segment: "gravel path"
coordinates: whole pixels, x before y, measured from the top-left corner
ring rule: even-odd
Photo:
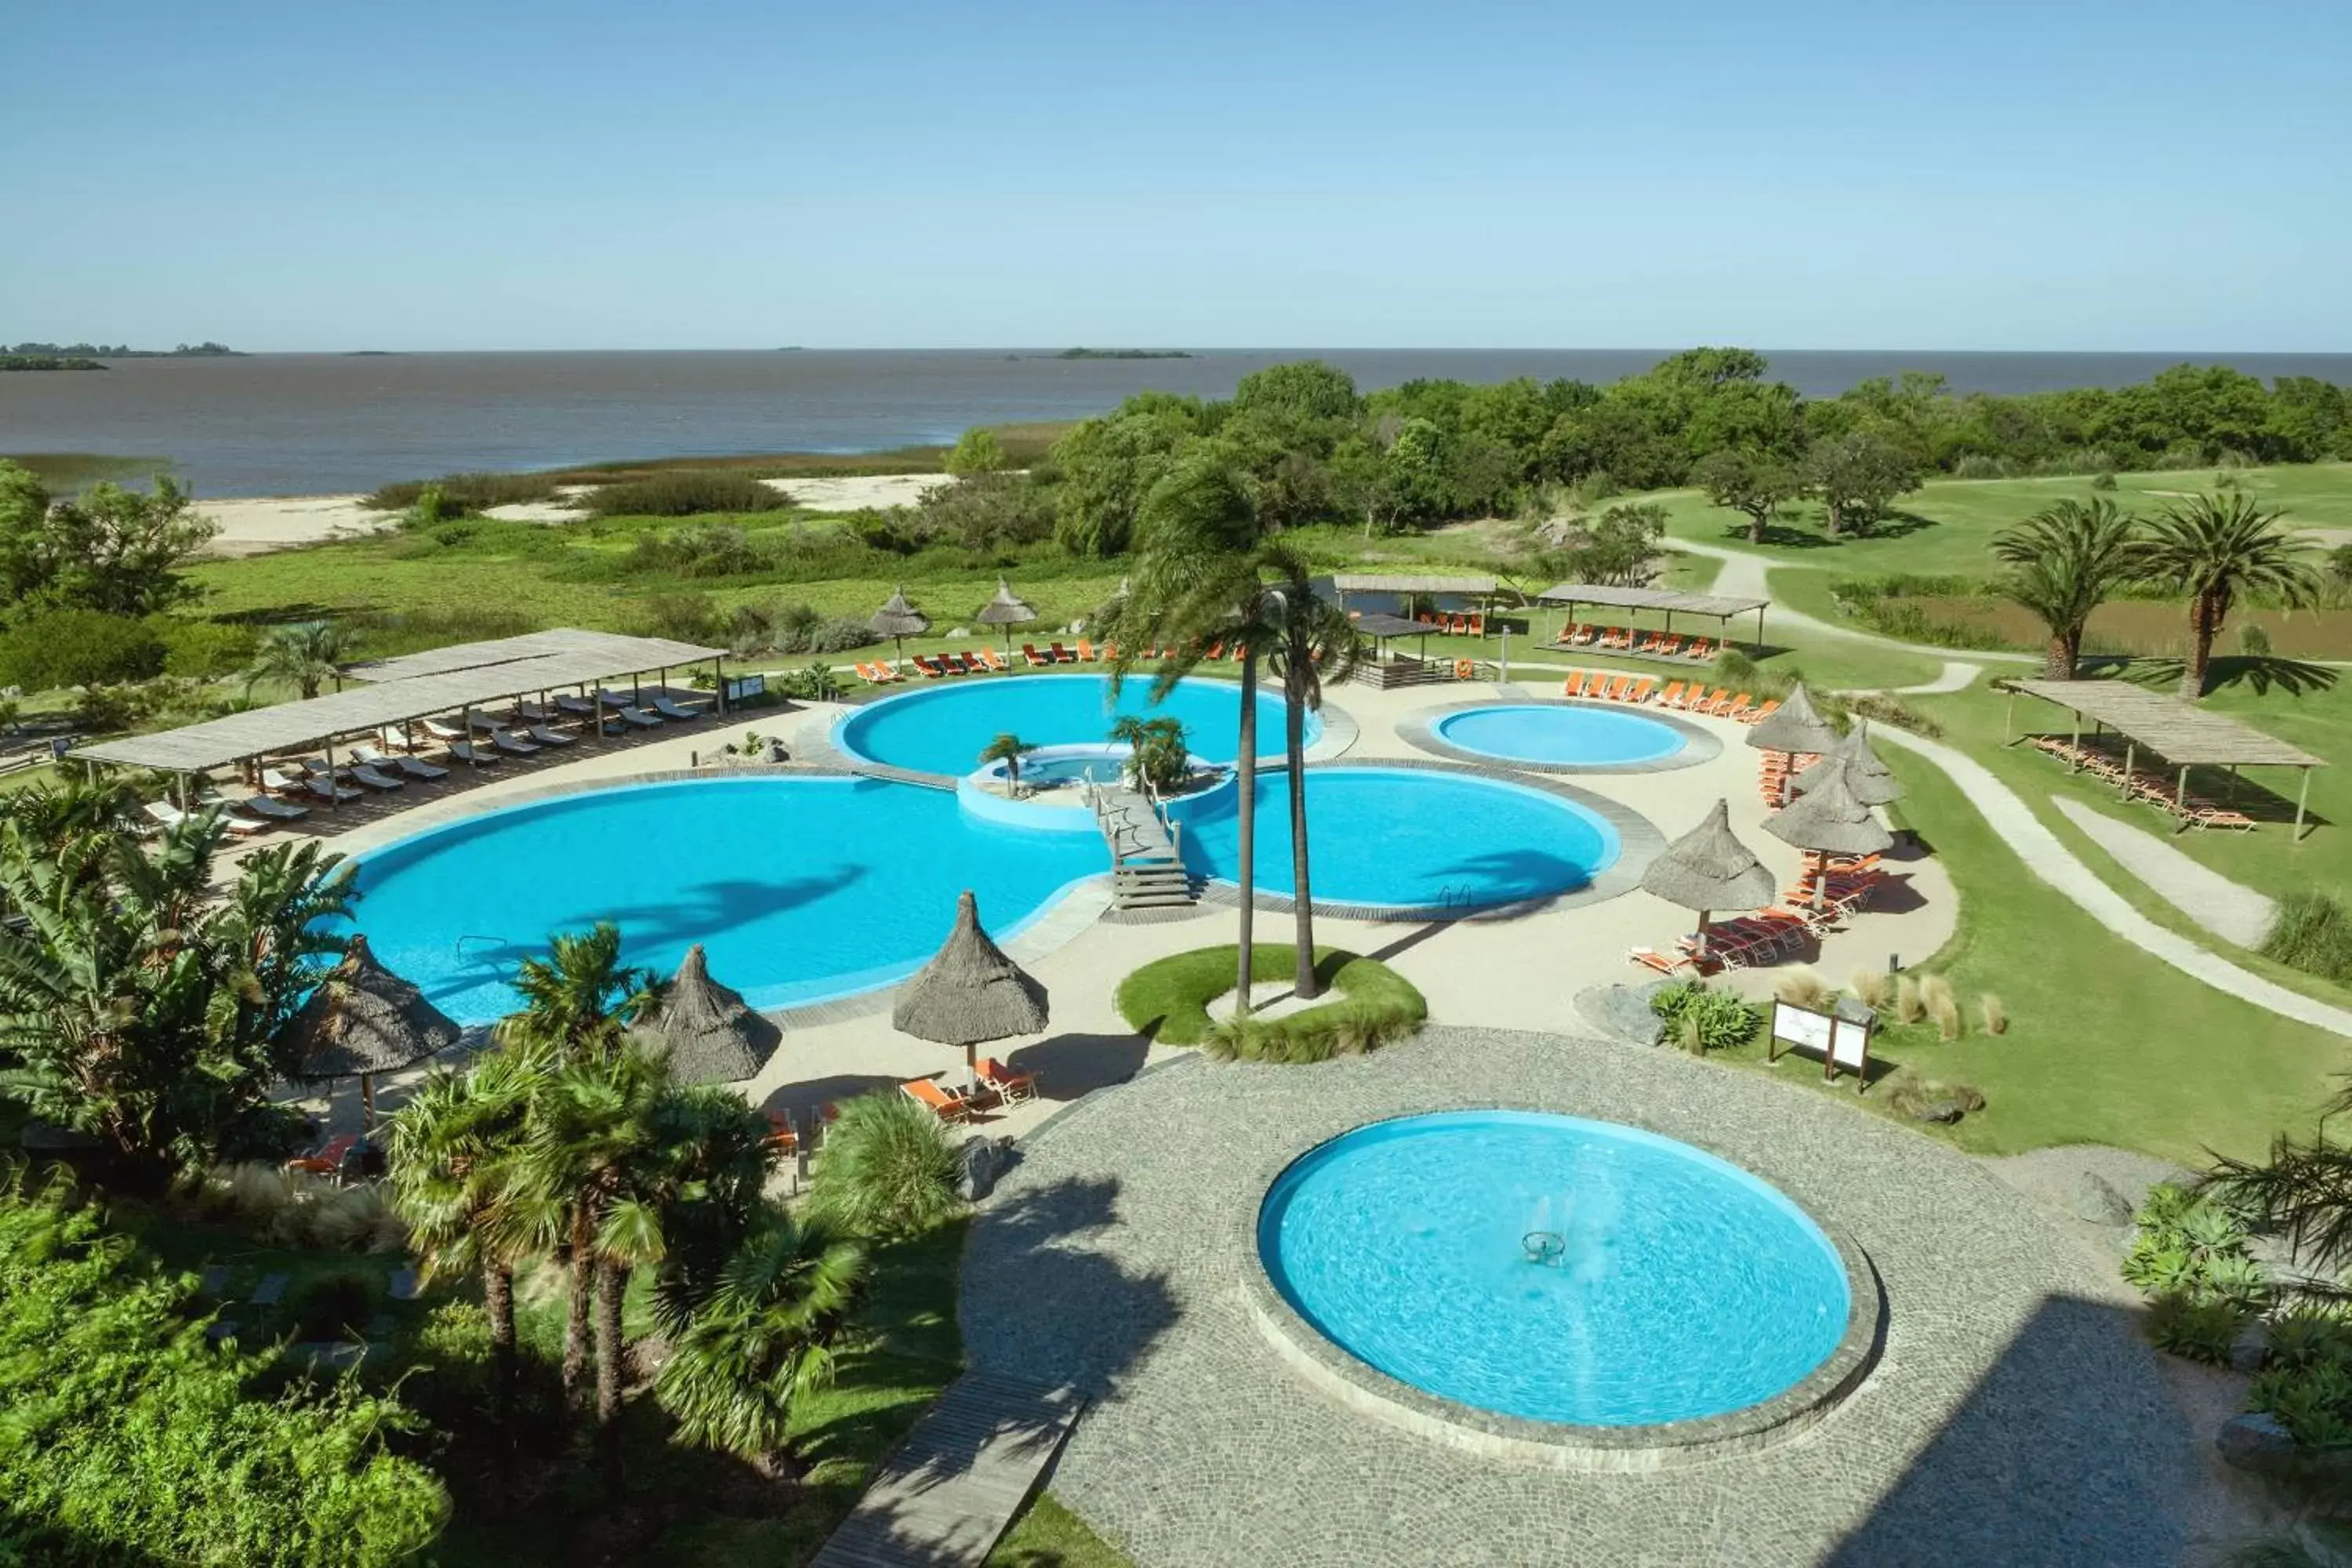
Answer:
[[[2207,931],[2250,950],[2260,945],[2276,913],[2275,901],[2212,870],[2165,840],[2076,801],[2053,796],[2053,804],[2064,816],[2147,886]]]

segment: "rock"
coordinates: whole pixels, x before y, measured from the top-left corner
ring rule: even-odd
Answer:
[[[2073,1209],[2076,1217],[2089,1223],[2110,1227],[2129,1226],[2134,1220],[2135,1207],[2112,1184],[2096,1173],[2085,1170],[2078,1177],[2074,1192]]]
[[[1645,1046],[1658,1045],[1664,1034],[1664,1023],[1651,1008],[1650,998],[1660,986],[1613,984],[1591,988],[1579,994],[1575,1001],[1579,1012],[1585,1019],[1612,1039]]]
[[[1908,1108],[1912,1118],[1924,1122],[1949,1124],[1958,1122],[1966,1112],[1967,1107],[1958,1100],[1949,1097],[1938,1097],[1919,1100]]]
[[[2251,1374],[2261,1370],[2268,1355],[2268,1327],[2260,1318],[2250,1316],[2241,1328],[2230,1349],[2229,1364],[2233,1371]]]
[[[1010,1138],[995,1139],[975,1134],[965,1142],[958,1151],[957,1193],[966,1202],[977,1202],[986,1198],[1009,1163]]]
[[[2222,1424],[2216,1436],[2216,1448],[2223,1458],[2232,1466],[2258,1473],[2275,1473],[2296,1455],[2299,1446],[2289,1432],[2273,1416],[2261,1412],[2238,1415]]]
[[[790,755],[783,742],[779,740],[771,740],[767,743],[763,759],[770,763],[782,763],[790,761]]]

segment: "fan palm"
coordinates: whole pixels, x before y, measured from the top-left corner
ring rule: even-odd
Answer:
[[[2307,604],[2317,595],[2321,582],[2305,549],[2283,525],[2284,512],[2263,507],[2242,491],[2203,496],[2167,508],[2153,518],[2139,564],[2140,574],[2188,596],[2190,609],[2189,645],[2179,688],[2181,697],[2194,700],[2205,693],[2212,647],[2239,595],[2253,592],[2273,596],[2292,607]]]
[[[2068,499],[2035,513],[1995,537],[1990,547],[1995,557],[2011,569],[2000,585],[2003,595],[2041,619],[2048,631],[2044,673],[2051,679],[2072,679],[2075,675],[2087,619],[2113,591],[2137,574],[2140,525],[2137,517],[2118,511],[2113,501],[2101,498],[2087,503]]]
[[[342,632],[332,622],[320,621],[288,626],[274,630],[263,640],[254,663],[245,671],[244,681],[247,695],[261,682],[275,680],[294,687],[303,700],[316,698],[325,682],[336,679],[348,650]]]
[[[1005,763],[1009,795],[1017,798],[1020,793],[1020,768],[1023,756],[1034,748],[1013,732],[999,733],[979,754],[978,761],[983,764],[998,762]]]
[[[1197,459],[1180,465],[1154,485],[1139,511],[1136,570],[1106,632],[1121,648],[1110,672],[1114,697],[1145,647],[1160,649],[1152,691],[1156,701],[1202,660],[1204,648],[1229,643],[1240,648],[1236,874],[1239,911],[1236,1010],[1247,1012],[1253,979],[1258,662],[1276,634],[1255,559],[1260,531],[1248,496],[1228,468],[1211,460]]]
[[[2302,1142],[2283,1133],[2274,1139],[2267,1162],[2258,1163],[2222,1157],[2208,1179],[2228,1203],[2250,1214],[2263,1228],[2285,1234],[2296,1258],[2325,1273],[2352,1269],[2352,1144],[2329,1136],[2327,1120],[2352,1114],[2352,1078],[2347,1078],[2345,1089],[2328,1103],[2310,1141]]]
[[[790,1418],[794,1399],[830,1380],[834,1352],[866,1267],[863,1248],[820,1225],[803,1225],[782,1208],[769,1208],[761,1225],[727,1262],[713,1289],[697,1308],[657,1376],[656,1396],[677,1424],[677,1436],[688,1443],[731,1453],[769,1475],[791,1474]]]
[[[1282,543],[1270,542],[1257,551],[1259,569],[1268,585],[1265,596],[1276,635],[1269,643],[1269,669],[1282,684],[1286,704],[1286,754],[1293,861],[1296,965],[1293,989],[1300,1000],[1318,995],[1321,984],[1315,966],[1307,812],[1306,797],[1304,727],[1307,713],[1320,710],[1325,679],[1344,679],[1355,664],[1359,647],[1351,623],[1341,607],[1313,594],[1311,568],[1304,557]]]
[[[553,935],[549,958],[524,958],[511,984],[523,999],[523,1007],[499,1021],[493,1030],[500,1044],[551,1050],[568,1060],[604,1056],[617,1049],[628,1027],[647,1014],[659,997],[651,972],[620,963],[621,933],[614,923],[602,921],[587,932]]]

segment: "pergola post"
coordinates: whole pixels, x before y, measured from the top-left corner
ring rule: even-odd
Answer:
[[[2296,811],[2291,836],[2291,843],[2299,843],[2303,836],[2306,811],[2309,783],[2313,770],[2307,766],[2302,769],[2302,778],[2298,795]]]
[[[714,657],[713,668],[716,712],[724,717],[729,711],[725,679],[723,675],[723,659]]]
[[[2135,769],[2137,742],[2127,739],[2126,752],[2119,792],[2119,799],[2129,799]]]
[[[2079,773],[2081,767],[2082,742],[2081,712],[2074,710],[2072,748],[2069,760],[2071,773]],[[2128,764],[2126,771],[2128,775]]]
[[[1758,619],[1757,649],[1760,655],[1765,646],[1765,621],[1766,606],[1760,604],[1758,607]]]
[[[2015,737],[2014,729],[2014,704],[2016,692],[2012,686],[2006,694],[2004,722],[2004,746],[2013,744]]]
[[[341,786],[337,784],[333,741],[331,736],[323,741],[324,758],[326,763],[326,781],[328,792],[328,803],[331,809],[341,809]]]

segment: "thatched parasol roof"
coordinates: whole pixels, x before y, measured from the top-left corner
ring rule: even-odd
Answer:
[[[973,892],[961,893],[954,926],[940,952],[898,991],[892,1015],[893,1026],[902,1032],[941,1044],[968,1047],[990,1041],[1043,1031],[1049,1018],[1045,988],[1010,960],[980,928]]]
[[[1893,773],[1869,747],[1866,721],[1858,720],[1834,749],[1796,775],[1790,788],[1799,795],[1809,793],[1824,781],[1831,771],[1843,771],[1849,789],[1866,805],[1883,805],[1900,797],[1902,791]]]
[[[1642,888],[1679,906],[1701,912],[1758,909],[1774,902],[1778,880],[1751,850],[1733,835],[1728,823],[1727,804],[1720,800],[1701,824],[1668,846],[1642,874]]]
[[[1780,708],[1747,731],[1747,745],[1766,751],[1793,753],[1827,753],[1836,745],[1838,737],[1815,710],[1801,681],[1794,685]]]
[[[418,987],[393,973],[374,960],[364,935],[353,935],[341,963],[325,976],[286,1026],[279,1039],[292,1047],[299,1064],[291,1076],[306,1080],[373,1076],[411,1066],[457,1043],[462,1031],[425,998]]]
[[[667,1048],[673,1078],[685,1084],[738,1083],[755,1076],[782,1042],[782,1029],[748,1005],[740,994],[710,978],[702,944],[691,945],[656,1008],[641,1027]]]
[[[976,620],[982,625],[1004,626],[1033,621],[1038,617],[1030,605],[1012,594],[1004,579],[1001,577],[996,594],[976,616]]]
[[[1883,850],[1892,845],[1892,837],[1866,803],[1857,796],[1849,784],[1850,766],[1837,765],[1818,785],[1793,804],[1767,819],[1763,826],[1776,837],[1801,849],[1860,856]]]
[[[869,628],[880,636],[899,637],[920,636],[929,628],[931,623],[929,617],[910,605],[900,585],[889,599],[867,622]]]

